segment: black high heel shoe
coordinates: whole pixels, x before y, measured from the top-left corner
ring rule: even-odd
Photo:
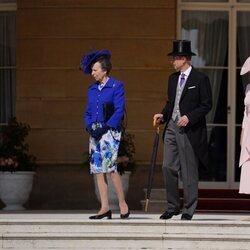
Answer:
[[[90,215],[89,219],[102,219],[106,217],[108,218],[106,219],[112,219],[112,211],[110,210],[105,213],[101,214],[97,215],[99,214],[91,216]]]
[[[123,219],[125,219],[129,217],[130,213],[129,209],[128,212],[125,214],[120,214],[120,218]]]

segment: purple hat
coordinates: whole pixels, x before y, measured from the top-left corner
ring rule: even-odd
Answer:
[[[94,51],[92,52],[87,55],[83,55],[82,59],[80,63],[80,67],[82,71],[86,74],[90,74],[92,73],[92,69],[91,67],[93,63],[97,61],[100,57],[105,57],[109,59],[111,58],[111,54],[110,54],[109,50],[105,49],[105,50],[98,51]]]

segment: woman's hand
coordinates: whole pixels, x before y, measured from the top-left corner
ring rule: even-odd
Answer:
[[[109,126],[105,124],[103,124],[102,127],[98,127],[97,129],[93,130],[92,129],[91,136],[93,137],[97,140],[100,140],[105,133],[109,130]]]
[[[92,129],[92,125],[88,125],[86,128],[86,131],[90,134],[88,135],[92,135],[92,131],[93,131]]]

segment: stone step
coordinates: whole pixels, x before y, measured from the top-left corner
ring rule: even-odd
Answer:
[[[1,243],[2,249],[40,249],[77,249],[75,248],[84,249],[160,249],[207,249],[211,250],[214,249],[221,249],[228,250],[233,249],[250,250],[250,242],[249,235],[238,235],[232,234],[228,237],[224,235],[209,235],[193,234],[191,235],[170,233],[172,234],[170,235],[164,233],[156,235],[143,233],[131,234],[133,233],[117,233],[113,234],[103,233],[87,233],[83,235],[74,233],[70,234],[40,234],[35,236],[33,235],[20,233],[15,235],[13,234],[7,235],[3,238]]]
[[[228,212],[237,211],[241,211],[250,212],[250,197],[245,195],[238,194],[238,190],[199,190],[199,195],[197,208],[198,210],[213,211],[225,211],[223,212],[230,211]],[[166,193],[165,189],[152,189],[151,191],[148,209],[149,212],[156,212],[160,213],[165,210],[167,205],[166,202]],[[145,206],[145,200],[141,200],[142,210],[144,210]],[[182,190],[180,190],[180,199],[181,207],[183,200],[182,195]],[[144,189],[145,195],[145,199],[147,190]]]
[[[113,220],[88,220],[89,214],[78,214],[74,215],[66,214],[49,214],[45,215],[35,214],[0,214],[0,249],[100,249],[204,249],[250,249],[250,222],[242,215],[219,215],[195,214],[192,221],[181,221],[179,215],[170,220],[158,220],[159,214],[131,213],[131,217],[126,220],[119,219],[119,214],[114,214]]]
[[[238,190],[227,190],[223,189],[217,190],[219,189],[214,190],[208,189],[199,189],[199,197],[202,198],[222,198],[235,199],[233,200],[239,199],[239,200],[243,199],[248,200],[250,201],[250,196],[245,194],[240,194],[239,195]],[[165,200],[166,198],[166,192],[165,188],[155,188],[153,189],[152,189],[150,194],[150,198],[156,200]],[[180,190],[180,197],[184,196],[183,195],[183,192],[181,188]],[[146,197],[147,188],[143,189],[143,190],[145,194],[145,199]]]
[[[234,199],[227,199],[199,198],[198,201],[197,209],[198,211],[215,212],[242,212],[246,213],[250,212],[250,201],[245,199],[237,200],[237,204]],[[166,200],[151,200],[150,198],[147,212],[161,213],[166,210],[167,206]],[[146,202],[145,200],[141,200],[142,211],[144,211]],[[181,197],[180,200],[181,205],[183,200]]]

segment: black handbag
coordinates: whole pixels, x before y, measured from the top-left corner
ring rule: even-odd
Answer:
[[[106,102],[108,103],[103,103],[103,113],[104,121],[107,122],[113,114],[114,112],[114,104],[111,102]]]

